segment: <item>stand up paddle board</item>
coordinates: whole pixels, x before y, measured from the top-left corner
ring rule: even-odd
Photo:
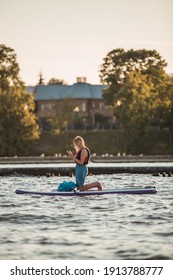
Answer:
[[[56,190],[47,192],[45,191],[33,191],[21,189],[16,189],[15,193],[18,194],[34,195],[57,196],[84,196],[97,195],[122,194],[152,194],[157,193],[157,189],[154,187],[147,187],[143,188],[133,188],[115,189],[107,189],[100,191],[94,190],[81,192],[79,191],[61,192]]]

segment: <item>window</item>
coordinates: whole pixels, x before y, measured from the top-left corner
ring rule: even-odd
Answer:
[[[50,103],[44,103],[42,104],[41,105],[41,111],[50,111],[54,109],[54,104]]]
[[[82,112],[86,112],[86,103],[82,103]]]
[[[101,101],[99,104],[99,110],[103,110],[104,109],[104,105]]]

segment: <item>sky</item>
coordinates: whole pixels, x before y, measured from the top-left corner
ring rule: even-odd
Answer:
[[[166,71],[168,73],[173,73],[173,0],[0,0],[0,44],[4,44],[13,49],[17,55],[17,59],[20,69],[20,76],[26,85],[35,85],[39,79],[39,73],[41,72],[46,84],[52,77],[64,80],[68,84],[72,84],[76,82],[76,77],[86,77],[88,83],[95,84],[100,84],[99,73],[99,67],[108,53],[114,49],[118,48],[122,48],[126,50],[132,49],[144,49],[157,50],[161,56],[165,59],[168,64]]]

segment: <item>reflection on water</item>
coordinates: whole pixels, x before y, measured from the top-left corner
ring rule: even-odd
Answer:
[[[129,186],[135,187],[154,186],[158,188],[158,193],[150,195],[119,195],[84,197],[48,197],[16,195],[14,189],[21,188],[39,190],[49,190],[53,189],[63,180],[68,180],[68,177],[51,177],[13,176],[0,177],[0,238],[1,244],[0,259],[173,259],[173,248],[172,244],[173,228],[173,177],[155,177],[150,174],[114,174],[110,175],[89,176],[86,181],[100,180],[104,188],[123,188]]]

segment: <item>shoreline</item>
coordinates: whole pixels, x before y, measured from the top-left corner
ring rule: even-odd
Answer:
[[[173,175],[173,167],[160,167],[156,166],[152,167],[109,167],[104,166],[106,167],[89,167],[89,175],[113,174],[131,173],[136,174],[151,174],[154,176],[172,177]],[[18,175],[31,176],[44,176],[49,177],[58,176],[58,177],[62,176],[66,176],[73,177],[74,175],[74,168],[72,167],[60,167],[56,168],[50,167],[24,167],[22,168],[14,167],[12,168],[6,168],[0,169],[0,176]]]
[[[116,157],[106,156],[99,156],[91,157],[91,161],[88,166],[89,170],[89,175],[106,174],[130,173],[147,174],[152,174],[156,176],[172,176],[173,172],[173,156],[125,156],[121,157],[117,156]],[[75,164],[71,159],[66,156],[62,157],[49,157],[16,157],[0,158],[0,176],[13,175],[22,175],[45,176],[49,177],[54,176],[68,176],[72,177],[74,173]]]
[[[119,156],[103,155],[101,156],[91,156],[90,161],[90,162],[97,163],[125,163],[132,162],[130,163],[139,162],[173,162],[173,155],[131,155]],[[10,157],[0,157],[0,164],[17,164],[21,163],[25,164],[40,163],[73,163],[73,161],[67,156],[47,156],[41,155],[39,156],[26,156],[16,157],[18,156]]]

